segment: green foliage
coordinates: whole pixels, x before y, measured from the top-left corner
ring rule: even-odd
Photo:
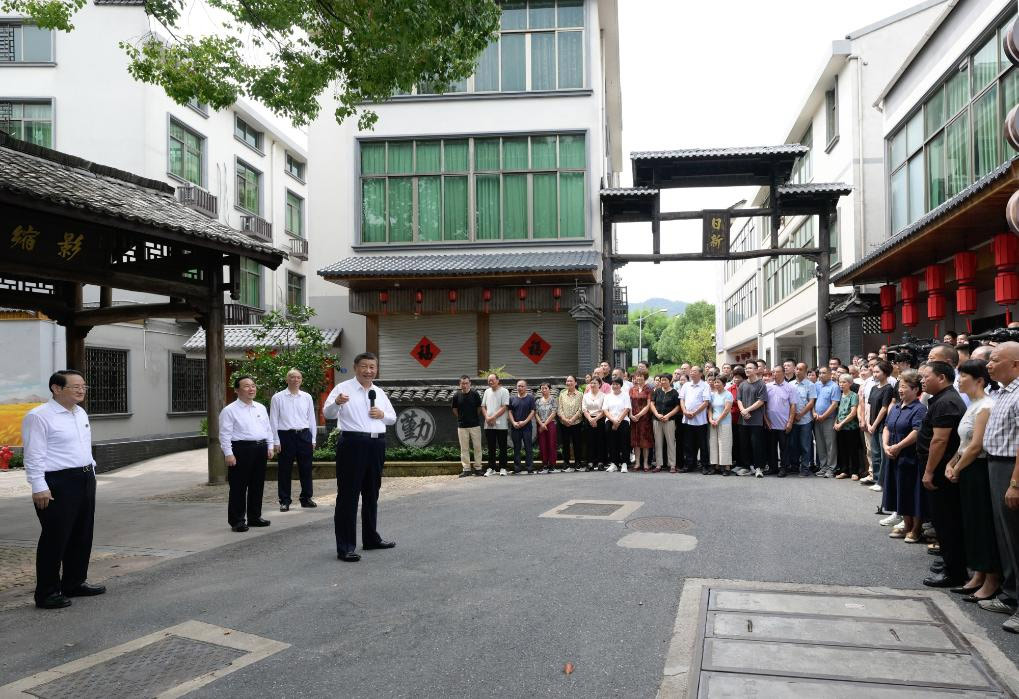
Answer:
[[[435,445],[426,447],[389,447],[386,452],[386,460],[394,462],[409,462],[418,461],[425,462],[448,461],[460,461],[460,452],[458,446],[446,445]],[[333,446],[316,449],[313,454],[313,460],[318,461],[333,461],[335,457],[335,439]]]
[[[268,406],[271,396],[286,387],[286,374],[292,368],[296,368],[303,373],[302,389],[310,394],[316,402],[319,395],[326,387],[326,372],[336,361],[320,329],[307,323],[316,313],[311,307],[291,306],[286,312],[272,311],[263,316],[260,327],[253,331],[258,345],[236,367],[235,372],[250,375],[258,386],[257,400]]]
[[[14,469],[19,469],[24,468],[24,461],[23,452],[17,451],[12,454],[11,459],[9,463],[9,468]]]
[[[660,358],[655,346],[662,333],[668,325],[670,320],[667,314],[659,313],[648,315],[653,309],[640,309],[629,312],[629,323],[624,326],[620,326],[615,329],[615,347],[627,350],[628,359],[632,357],[632,349],[637,348],[642,338],[642,347],[648,349],[648,358],[650,362],[658,362]],[[646,319],[643,322],[643,338],[640,337],[640,324],[637,319],[642,316]]]
[[[208,436],[208,417],[203,417],[200,421],[199,430],[199,434],[202,436]]]
[[[500,380],[509,378],[510,379],[514,378],[513,375],[505,371],[505,365],[496,368],[480,371],[478,375],[481,378],[486,378],[491,374],[495,374]]]
[[[180,105],[194,99],[220,110],[229,107],[241,97],[254,99],[300,126],[308,123],[319,114],[321,94],[328,91],[335,101],[335,117],[338,123],[356,114],[360,129],[370,129],[378,116],[364,105],[376,104],[422,81],[445,86],[472,75],[477,57],[498,33],[500,12],[493,0],[224,0],[207,0],[213,11],[222,11],[226,19],[214,35],[196,36],[186,33],[188,5],[180,0],[146,0],[145,11],[162,29],[119,43],[130,60],[128,71],[138,80],[161,87]],[[9,14],[26,14],[44,28],[72,31],[72,16],[85,5],[85,0],[0,0],[0,9]]]
[[[716,356],[714,343],[715,315],[714,305],[701,301],[689,305],[683,314],[672,318],[654,346],[657,354],[663,361],[681,363],[702,364],[707,360],[713,360]]]

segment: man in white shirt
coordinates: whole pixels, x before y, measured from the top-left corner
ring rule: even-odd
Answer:
[[[481,410],[484,421],[483,426],[488,452],[488,468],[484,475],[491,476],[495,474],[496,456],[497,449],[500,469],[499,476],[507,476],[507,454],[508,416],[510,397],[507,389],[500,386],[499,379],[496,374],[492,373],[487,376],[488,388],[483,392]]]
[[[695,365],[689,368],[690,381],[684,385],[680,394],[680,407],[685,427],[686,452],[684,472],[695,469],[699,459],[702,473],[706,475],[710,473],[709,434],[706,411],[710,406],[710,390],[702,377],[701,366]]]
[[[274,394],[270,403],[270,425],[275,438],[275,447],[279,453],[278,476],[278,493],[281,513],[288,511],[291,503],[291,477],[293,461],[297,460],[301,491],[299,499],[302,508],[313,508],[318,506],[312,499],[313,491],[312,462],[317,426],[314,402],[310,394],[300,390],[303,379],[302,373],[293,367],[287,374],[287,388]]]
[[[72,604],[70,597],[99,595],[106,591],[105,586],[88,584],[86,580],[93,536],[96,484],[91,444],[91,434],[88,416],[78,404],[84,400],[88,388],[81,373],[73,369],[55,372],[49,379],[50,400],[28,412],[22,423],[22,438],[26,477],[31,487],[33,501],[41,526],[36,562],[37,582],[34,595],[36,607],[48,609],[64,608]]]
[[[220,414],[219,442],[228,468],[229,493],[228,506],[228,522],[234,532],[246,532],[250,526],[265,527],[270,525],[270,521],[261,517],[262,500],[267,461],[273,454],[275,439],[265,407],[254,400],[257,390],[255,382],[250,376],[241,375],[234,377],[233,386],[238,399],[224,407]]]
[[[362,540],[364,550],[393,548],[396,543],[383,540],[377,530],[377,505],[385,456],[386,440],[386,427],[396,423],[395,410],[385,393],[373,384],[378,368],[378,360],[374,354],[366,352],[354,357],[355,378],[336,385],[324,403],[323,414],[328,419],[336,419],[340,434],[336,448],[337,495],[334,522],[338,559],[347,562],[360,561],[360,555],[356,553],[356,522],[359,496],[361,500]]]

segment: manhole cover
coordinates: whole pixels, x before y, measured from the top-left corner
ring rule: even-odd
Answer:
[[[621,504],[595,503],[574,503],[563,509],[559,510],[558,514],[563,515],[578,515],[602,517],[608,516],[617,512],[623,505]]]
[[[626,528],[644,532],[658,532],[665,533],[685,531],[693,527],[693,522],[687,519],[672,517],[644,517],[630,520],[626,522]]]
[[[28,690],[28,694],[45,699],[112,699],[154,696],[214,670],[226,667],[247,652],[188,638],[169,636],[164,639]]]

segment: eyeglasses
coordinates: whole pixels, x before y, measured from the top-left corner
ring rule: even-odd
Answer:
[[[67,388],[65,389],[74,391],[79,390],[86,392],[91,388],[87,385],[69,385],[64,387]]]

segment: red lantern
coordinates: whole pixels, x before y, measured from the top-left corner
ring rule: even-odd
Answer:
[[[886,284],[880,287],[880,304],[882,309],[889,310],[893,309],[896,302],[896,287],[892,284]]]
[[[894,332],[896,327],[894,309],[896,301],[896,287],[892,284],[885,284],[880,287],[880,305],[882,309],[880,318],[881,332],[887,336]],[[890,338],[886,337],[886,343],[890,343]]]
[[[383,311],[383,315],[387,315],[387,304],[389,299],[389,295],[387,291],[384,290],[379,292],[379,300],[382,306]]]
[[[518,290],[518,297],[520,301],[520,311],[523,312],[525,311],[525,303],[527,296],[527,289],[524,287],[520,287]]]
[[[484,288],[482,291],[483,309],[486,314],[489,312],[489,304],[492,297],[492,293],[490,289]]]
[[[928,317],[935,322],[934,333],[935,337],[939,337],[939,321],[944,319],[946,315],[945,283],[946,277],[945,267],[939,263],[925,267],[925,282],[928,294],[927,305]]]
[[[455,315],[456,309],[455,305],[457,301],[458,295],[456,290],[451,289],[448,293],[448,298],[451,305],[451,313]]]
[[[919,278],[914,275],[909,275],[900,280],[902,303],[902,313],[903,325],[909,328],[915,327],[919,321],[919,314],[917,306],[917,301],[919,293]]]
[[[561,287],[554,287],[552,291],[554,302],[554,311],[559,313],[560,307],[560,300],[562,293]]]
[[[976,313],[977,305],[977,292],[973,284],[975,280],[977,260],[975,252],[962,252],[956,254],[954,261],[955,265],[955,274],[958,287],[956,291],[956,313],[962,316],[972,315]],[[972,332],[971,321],[966,318],[967,332]]]
[[[1004,233],[993,236],[992,245],[996,267],[1003,267],[1019,265],[1019,237],[1011,233]]]
[[[1019,237],[1012,233],[996,234],[992,241],[992,245],[994,256],[994,262],[997,272],[995,279],[995,302],[1006,307],[1006,323],[1011,323],[1011,311],[1008,307],[1019,302],[1019,274],[1014,269],[1019,263]]]
[[[919,322],[919,317],[918,306],[914,303],[904,303],[902,309],[902,321],[904,326],[908,328],[915,327]]]
[[[415,313],[416,315],[421,313],[423,301],[423,291],[419,289],[415,293],[415,297],[416,309]]]
[[[896,326],[894,310],[882,310],[880,317],[881,332],[887,335],[894,332]]]

